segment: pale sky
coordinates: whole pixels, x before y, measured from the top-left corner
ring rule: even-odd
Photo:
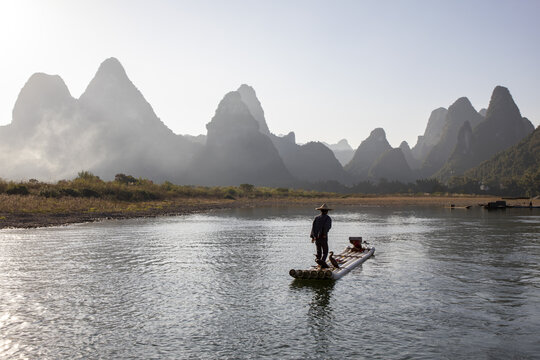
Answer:
[[[109,57],[117,57],[134,83],[153,107],[159,118],[176,133],[197,135],[206,132],[205,126],[211,119],[219,102],[225,94],[245,83],[254,87],[263,106],[270,130],[277,134],[295,131],[298,143],[315,140],[333,143],[346,137],[354,148],[376,127],[383,127],[391,144],[397,147],[403,139],[413,146],[418,135],[423,134],[430,112],[437,107],[447,107],[461,96],[467,96],[478,111],[487,105],[495,85],[508,86],[522,114],[538,126],[540,119],[540,0],[452,0],[353,1],[239,0],[145,1],[85,0],[0,0],[0,125],[11,123],[11,112],[19,91],[35,71],[61,75],[75,98],[82,94],[102,61]]]

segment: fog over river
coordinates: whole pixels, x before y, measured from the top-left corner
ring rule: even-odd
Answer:
[[[375,256],[337,282],[296,281],[288,275],[289,269],[311,267],[315,249],[309,238],[310,224],[317,213],[313,208],[285,207],[228,210],[185,216],[113,221],[38,229],[0,229],[0,358],[69,359],[79,358],[264,359],[350,359],[531,358],[540,355],[540,211],[511,209],[504,211],[467,210],[409,206],[397,208],[383,207],[344,207],[331,212],[333,227],[330,233],[330,249],[338,252],[348,245],[347,236],[362,236],[377,248]]]

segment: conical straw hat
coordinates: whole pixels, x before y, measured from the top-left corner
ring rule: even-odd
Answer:
[[[318,210],[325,210],[330,211],[328,210],[333,210],[333,209],[328,207],[326,203],[324,203],[324,204],[317,208],[315,209]]]

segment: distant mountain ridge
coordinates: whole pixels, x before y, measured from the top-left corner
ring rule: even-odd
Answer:
[[[50,181],[74,177],[80,170],[88,170],[105,179],[111,179],[120,172],[161,182],[166,180],[181,184],[222,185],[238,185],[242,183],[287,187],[302,186],[323,186],[327,183],[351,186],[360,182],[390,180],[405,182],[434,177],[446,182],[452,177],[470,173],[476,166],[513,147],[534,130],[532,123],[522,116],[508,89],[498,86],[494,89],[488,109],[477,112],[466,97],[459,98],[448,108],[439,107],[431,113],[424,133],[412,148],[404,141],[395,149],[388,143],[384,129],[376,127],[355,151],[344,138],[336,144],[313,142],[298,145],[293,131],[284,136],[277,136],[271,132],[261,103],[253,87],[243,83],[237,90],[227,93],[218,105],[214,116],[207,125],[207,135],[175,135],[161,120],[131,80],[118,60],[110,57],[103,62],[79,99],[73,98],[60,76],[40,73],[32,75],[22,89],[14,106],[12,123],[0,127],[0,177],[11,179],[35,178]],[[516,164],[529,163],[524,150],[512,152]]]
[[[335,156],[343,167],[351,160],[354,155],[354,149],[351,147],[346,139],[341,139],[338,143],[334,144],[330,144],[323,142],[323,144],[333,151]]]
[[[420,168],[421,164],[419,160],[418,159],[414,157],[413,152],[409,145],[406,141],[404,141],[400,144],[399,148],[402,152],[407,163],[410,169],[416,169]]]
[[[14,107],[12,123],[0,129],[0,162],[3,166],[3,175],[12,178],[38,178],[51,180],[74,177],[81,169],[89,170],[105,178],[113,178],[115,173],[125,172],[159,181],[167,180],[183,181],[180,173],[187,165],[197,146],[193,146],[180,136],[174,134],[157,118],[152,108],[128,78],[123,68],[116,58],[110,58],[103,62],[80,99],[73,98],[61,78],[57,75],[33,74],[21,91]],[[169,154],[184,154],[173,158]]]
[[[442,179],[448,179],[452,176],[462,175],[465,171],[474,167],[498,153],[514,145],[532,132],[535,128],[528,119],[523,118],[508,89],[498,85],[494,90],[486,113],[485,120],[475,127],[468,122],[462,125],[458,138],[457,146],[447,162],[436,176]]]
[[[448,110],[443,107],[433,110],[428,120],[428,123],[424,135],[418,136],[417,144],[411,149],[413,157],[421,164],[423,163],[431,150],[440,140],[445,126],[446,117]]]
[[[361,142],[350,162],[345,167],[345,169],[363,181],[369,177],[369,171],[371,167],[379,157],[387,151],[392,149],[386,138],[385,130],[381,128],[375,128],[370,134],[368,138]]]
[[[253,88],[244,84],[238,90],[242,100],[247,106],[251,114],[255,114],[258,116],[254,116],[260,125],[260,132],[266,135],[270,138],[280,155],[287,169],[297,181],[320,182],[333,180],[346,184],[350,183],[350,178],[336,158],[335,154],[322,143],[312,142],[302,145],[296,145],[294,131],[283,137],[277,136],[271,133],[268,127],[260,101],[259,101]]]
[[[399,148],[393,148],[383,153],[374,163],[369,170],[368,177],[375,180],[379,180],[383,179],[391,181],[399,181],[406,182],[414,180],[414,176],[406,160],[402,150]]]
[[[469,122],[472,128],[485,119],[475,110],[470,102],[465,96],[458,99],[449,107],[445,117],[445,124],[440,136],[440,140],[432,147],[422,165],[421,170],[422,177],[431,177],[441,169],[449,158],[456,147],[459,130],[465,122]]]
[[[250,85],[242,84],[237,91],[240,95],[242,100],[247,106],[250,112],[255,119],[259,124],[259,131],[266,135],[270,135],[270,131],[265,118],[264,111],[260,102],[256,95],[255,91]]]
[[[195,183],[205,185],[236,185],[244,183],[259,185],[285,186],[292,182],[293,178],[287,170],[274,145],[268,136],[260,132],[260,123],[254,118],[247,105],[243,101],[239,91],[232,91],[225,95],[219,104],[214,117],[207,125],[208,130],[206,143],[202,151],[195,156],[189,168],[189,179]]]

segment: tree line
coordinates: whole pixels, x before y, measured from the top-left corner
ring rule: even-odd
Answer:
[[[523,196],[532,197],[540,194],[540,169],[527,171],[523,176],[510,177],[502,180],[492,179],[484,181],[465,176],[453,177],[445,184],[434,178],[422,179],[407,183],[382,179],[377,182],[371,181],[362,181],[350,186],[346,186],[336,181],[329,181],[314,183],[297,183],[294,188],[279,187],[275,188],[255,186],[247,183],[236,186],[213,186],[177,185],[167,181],[157,185],[153,181],[124,174],[116,174],[114,181],[105,181],[88,171],[81,171],[74,180],[62,180],[55,183],[45,183],[34,179],[24,182],[9,182],[0,180],[0,193],[11,195],[36,195],[48,198],[72,197],[91,198],[100,198],[123,201],[138,201],[159,200],[180,197],[223,198],[231,199],[246,198],[320,197],[339,194],[346,195],[377,195],[392,194],[423,195],[427,194],[440,195],[448,193],[505,196]]]

